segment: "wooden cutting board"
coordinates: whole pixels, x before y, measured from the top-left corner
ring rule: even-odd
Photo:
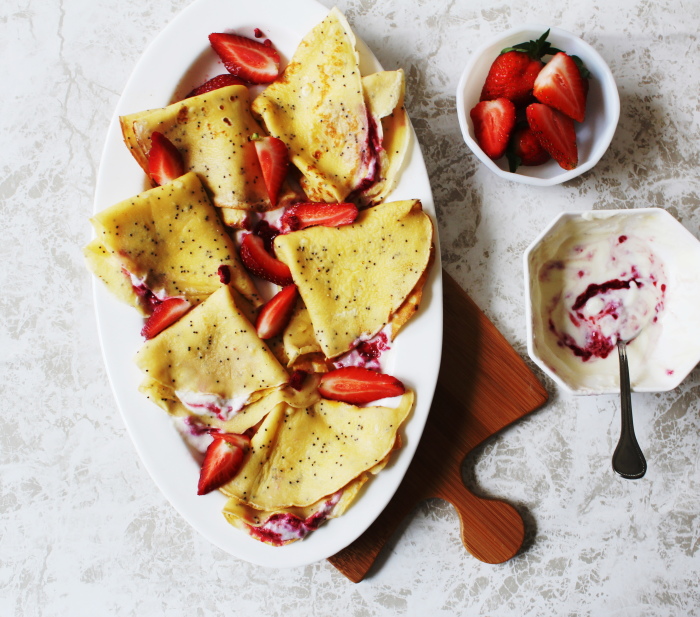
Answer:
[[[488,563],[501,563],[511,558],[520,550],[524,537],[524,524],[518,512],[507,503],[477,497],[466,488],[462,480],[461,466],[468,453],[486,439],[545,403],[549,396],[542,385],[511,346],[449,274],[443,271],[444,305],[444,335],[441,368],[431,409],[421,441],[404,479],[393,498],[379,517],[356,541],[329,559],[330,563],[353,582],[359,582],[367,574],[382,548],[405,517],[423,500],[435,497],[445,499],[455,507],[460,518],[462,543],[475,558]]]

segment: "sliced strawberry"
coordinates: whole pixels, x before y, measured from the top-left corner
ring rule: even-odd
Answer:
[[[351,366],[336,369],[324,374],[321,378],[319,386],[319,392],[324,398],[358,405],[365,404],[383,398],[398,396],[405,392],[405,387],[399,380],[394,377],[363,368]]]
[[[317,225],[336,227],[353,223],[358,215],[358,208],[353,203],[299,203],[286,210],[280,219],[280,228],[283,233],[294,231]]]
[[[233,34],[221,33],[211,33],[209,37],[210,45],[221,59],[228,72],[250,83],[257,84],[270,83],[278,76],[280,59],[279,54],[271,47],[245,37]]]
[[[154,131],[151,135],[151,147],[148,153],[148,173],[152,180],[161,186],[184,174],[185,170],[182,155],[172,142],[160,132]]]
[[[293,282],[290,270],[284,263],[276,259],[269,253],[265,249],[263,240],[258,236],[252,233],[245,236],[241,244],[240,253],[243,262],[250,272],[264,279],[283,287],[289,285]]]
[[[243,435],[225,434],[217,433],[207,449],[200,473],[197,495],[204,495],[222,486],[234,478],[240,468],[250,443],[249,439]]]
[[[154,337],[166,328],[174,323],[182,316],[189,311],[191,305],[185,298],[173,297],[164,300],[156,305],[152,313],[145,322],[141,333],[147,340]]]
[[[579,122],[583,122],[585,117],[586,93],[585,81],[578,66],[572,57],[563,52],[559,52],[546,64],[535,80],[533,92],[537,100],[550,106],[565,114],[569,117]]]
[[[266,136],[254,142],[260,165],[270,201],[274,207],[277,203],[278,195],[281,187],[285,179],[289,165],[289,157],[287,148],[284,142],[277,138],[270,136]]]
[[[574,123],[572,119],[560,112],[544,104],[534,103],[526,108],[527,122],[535,133],[541,145],[557,162],[563,168],[569,170],[574,169],[578,163],[578,155]]]
[[[216,76],[197,87],[187,94],[185,98],[189,98],[203,94],[223,87],[235,85],[242,85],[247,86],[246,82],[229,73],[221,74]]]
[[[518,125],[513,133],[506,153],[508,158],[510,171],[514,173],[519,165],[530,166],[535,166],[543,164],[551,158],[549,154],[542,146],[534,131],[526,124],[526,123],[522,123],[522,126]]]
[[[493,159],[497,159],[504,155],[512,131],[515,125],[516,117],[516,112],[514,104],[506,98],[500,98],[495,100],[479,102],[470,112],[471,117],[477,142],[486,155]]]
[[[296,285],[292,284],[285,287],[280,291],[263,306],[258,315],[256,322],[256,329],[259,337],[264,340],[276,336],[282,332],[289,322],[295,305],[298,293]]]

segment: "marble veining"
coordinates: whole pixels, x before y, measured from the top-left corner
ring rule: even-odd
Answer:
[[[552,399],[546,406],[483,445],[464,462],[463,477],[478,495],[506,499],[518,509],[528,526],[524,550],[510,562],[496,566],[479,563],[462,548],[456,514],[444,501],[428,501],[403,523],[366,581],[354,586],[326,562],[282,571],[262,568],[233,559],[195,533],[157,491],[137,457],[119,415],[100,356],[89,277],[80,250],[90,235],[88,219],[106,128],[131,69],[154,37],[189,0],[50,0],[42,3],[5,0],[0,15],[1,84],[0,214],[4,241],[0,245],[0,518],[0,612],[1,616],[188,615],[449,615],[666,617],[700,615],[700,369],[672,393],[633,395],[637,435],[649,463],[649,474],[639,482],[622,481],[612,473],[609,460],[617,439],[619,407],[616,397],[571,398],[545,380]],[[526,356],[521,255],[532,238],[561,211],[663,206],[700,238],[699,108],[698,104],[700,4],[680,0],[519,3],[447,0],[340,0],[337,4],[386,68],[404,67],[408,80],[407,105],[426,159],[438,211],[444,265],[488,315],[520,354]],[[618,82],[623,112],[610,149],[592,171],[560,187],[535,188],[500,180],[478,163],[461,139],[455,111],[455,88],[469,53],[493,35],[524,22],[554,24],[583,37],[604,56]]]

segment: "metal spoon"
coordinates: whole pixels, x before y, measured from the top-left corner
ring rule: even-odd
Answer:
[[[635,437],[632,412],[630,380],[625,341],[620,340],[617,344],[619,358],[621,399],[621,431],[620,438],[612,458],[612,465],[615,472],[627,479],[639,479],[645,475],[647,468],[647,463]]]

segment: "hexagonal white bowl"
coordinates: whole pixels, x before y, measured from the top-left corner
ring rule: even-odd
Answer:
[[[587,234],[614,218],[621,218],[624,232],[643,237],[663,264],[667,281],[664,309],[659,318],[659,335],[650,357],[641,357],[633,342],[628,345],[632,390],[638,392],[657,392],[670,390],[678,386],[700,361],[700,241],[670,214],[659,207],[642,209],[562,213],[537,237],[524,253],[525,290],[528,352],[533,361],[561,387],[574,394],[619,393],[619,367],[616,353],[588,364],[574,357],[569,350],[560,346],[549,330],[539,291],[539,270],[546,262],[556,258],[556,248],[573,233]]]
[[[620,100],[615,80],[605,61],[590,45],[571,33],[559,28],[535,24],[514,28],[485,43],[473,53],[461,77],[457,90],[457,109],[460,126],[465,142],[482,163],[500,177],[522,183],[539,186],[549,186],[565,182],[591,169],[601,158],[610,144],[618,123],[620,111]],[[576,125],[579,163],[574,170],[565,170],[552,160],[540,166],[521,166],[516,173],[509,172],[507,159],[503,157],[497,161],[490,159],[477,144],[469,112],[479,101],[482,88],[490,66],[502,49],[521,42],[539,38],[549,27],[550,33],[547,40],[555,47],[581,58],[592,75],[590,80],[585,122]]]

